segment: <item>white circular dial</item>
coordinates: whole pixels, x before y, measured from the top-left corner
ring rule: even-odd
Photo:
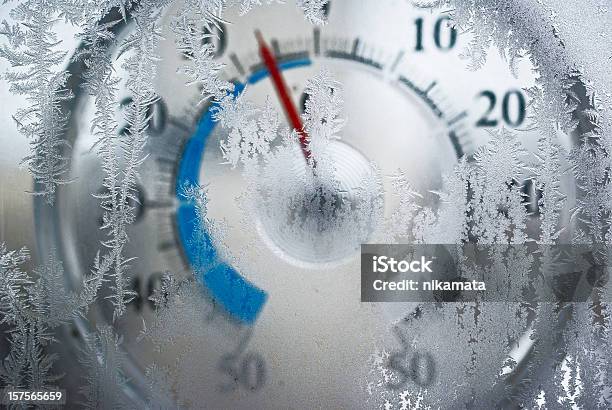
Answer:
[[[308,99],[307,82],[325,68],[340,84],[344,103],[340,115],[346,121],[329,151],[337,185],[314,197],[342,198],[348,205],[337,206],[326,216],[304,214],[301,229],[292,228],[287,204],[308,187],[290,184],[294,177],[310,171],[296,140],[293,152],[262,166],[267,176],[254,186],[240,167],[228,165],[220,147],[230,132],[212,119],[215,105],[201,100],[197,86],[187,87],[178,69],[191,61],[176,50],[174,34],[165,23],[155,86],[160,99],[150,109],[148,153],[139,187],[140,203],[127,251],[140,257],[132,263],[132,284],[137,295],[122,318],[113,321],[112,308],[102,300],[90,313],[91,324],[111,323],[124,338],[131,389],[145,395],[145,369],[152,362],[175,373],[177,379],[169,388],[180,403],[200,408],[204,400],[218,408],[361,407],[378,404],[408,386],[439,391],[455,369],[445,368],[447,357],[467,357],[472,347],[455,343],[443,328],[449,324],[447,313],[409,303],[381,304],[360,302],[360,243],[396,238],[385,225],[400,204],[393,182],[398,170],[421,196],[419,203],[437,209],[444,176],[450,174],[462,158],[467,160],[500,128],[521,129],[520,138],[528,149],[535,149],[539,131],[529,129],[530,108],[525,90],[534,84],[536,73],[528,60],[519,61],[512,71],[500,55],[492,52],[482,69],[471,71],[460,55],[472,36],[450,27],[446,13],[418,8],[405,1],[332,1],[327,7],[328,23],[324,27],[311,26],[294,6],[277,4],[254,9],[244,16],[231,9],[208,39],[215,45],[216,61],[224,65],[220,75],[235,84],[235,90],[256,107],[268,107],[279,113],[281,128],[294,126],[285,116],[291,104],[302,114]],[[99,163],[91,149],[95,141],[89,128],[94,109],[92,100],[83,96],[73,114],[74,149],[71,174],[79,179],[59,191],[56,229],[65,240],[64,259],[72,279],[77,283],[98,249],[102,235],[95,236],[100,212],[96,198],[90,196],[103,186]],[[439,345],[398,359],[417,363],[414,377],[406,379],[388,359],[389,351],[398,350],[397,320],[422,335],[442,331]],[[344,225],[334,222],[338,213],[353,212],[352,197],[373,173],[381,187],[381,197],[368,197],[366,202],[379,204],[356,233],[350,217]],[[176,285],[179,303],[156,312],[149,298],[161,284],[164,271],[179,281],[195,276],[199,286]],[[207,217],[219,231],[201,232],[194,220],[197,208],[180,195],[187,182],[207,187]],[[474,371],[497,376],[510,353],[520,361],[525,352],[511,352],[515,340],[492,347],[489,355],[474,364]],[[273,53],[289,95],[284,101],[261,53],[255,31],[260,32]],[[501,336],[508,325],[491,319],[507,317],[493,306],[483,315]],[[448,408],[478,397],[470,386],[459,387]],[[371,359],[380,350],[388,353],[382,365],[388,380],[379,383]],[[508,332],[519,338],[529,333],[530,323],[521,320]],[[207,271],[198,273],[198,264],[210,257],[224,260]],[[142,320],[153,325],[142,340]],[[213,250],[203,251],[197,245],[198,238]],[[121,99],[127,103],[132,96],[122,88]],[[119,34],[124,37],[132,28],[128,22]],[[167,23],[175,10],[171,7],[162,21]],[[490,389],[481,394],[488,397],[501,389]],[[121,57],[117,59],[117,74],[126,75],[120,68]]]

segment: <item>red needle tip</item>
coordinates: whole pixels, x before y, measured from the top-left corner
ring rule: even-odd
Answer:
[[[305,131],[298,111],[290,96],[288,88],[281,73],[274,55],[267,45],[260,31],[255,29],[255,36],[259,45],[259,51],[263,62],[269,72],[275,89],[289,123],[299,134],[299,139],[302,151],[306,159],[310,158],[311,154],[308,148],[308,137]]]
[[[265,45],[265,40],[264,42],[263,36],[260,30],[256,29],[254,32],[255,34],[256,40],[257,38],[258,45]]]

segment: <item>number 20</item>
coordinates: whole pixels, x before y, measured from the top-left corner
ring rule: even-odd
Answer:
[[[520,126],[524,121],[526,113],[526,105],[524,95],[518,90],[511,90],[506,92],[502,100],[502,118],[507,125],[515,128]],[[489,117],[495,108],[497,98],[495,92],[488,90],[484,90],[477,96],[484,97],[489,100],[489,106],[487,110],[476,123],[476,126],[481,127],[494,127],[498,125],[498,120]],[[511,118],[510,109],[511,99],[517,102],[515,118]]]

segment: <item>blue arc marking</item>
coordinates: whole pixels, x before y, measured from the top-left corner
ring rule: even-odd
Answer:
[[[213,120],[210,108],[202,117],[195,132],[186,143],[178,167],[175,193],[180,202],[176,215],[179,238],[187,258],[197,277],[208,289],[215,300],[232,316],[242,322],[251,324],[255,322],[267,299],[267,293],[247,280],[235,269],[220,258],[207,231],[197,232],[201,229],[196,213],[195,204],[185,201],[181,194],[181,189],[185,184],[198,185],[201,163],[208,140],[216,124]],[[236,84],[235,93],[239,93],[245,88],[246,84],[253,84],[267,77],[270,73],[265,69],[252,74],[247,80],[245,84],[241,83]],[[279,64],[280,71],[311,65],[311,59],[299,59]],[[197,235],[198,243],[193,243],[192,238]],[[206,266],[206,269],[196,268]]]

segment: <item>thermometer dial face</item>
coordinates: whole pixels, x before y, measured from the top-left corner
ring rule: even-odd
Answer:
[[[229,132],[212,120],[210,103],[200,101],[197,86],[188,87],[177,69],[190,61],[176,50],[174,35],[165,23],[157,79],[158,102],[152,106],[149,127],[148,158],[144,164],[139,188],[140,204],[126,253],[139,256],[132,264],[132,285],[137,294],[126,315],[113,323],[111,306],[102,300],[90,313],[92,324],[112,323],[124,337],[129,366],[130,385],[138,395],[145,391],[144,369],[151,361],[170,367],[180,358],[182,383],[172,388],[183,401],[197,407],[194,397],[204,398],[219,408],[292,408],[312,405],[313,400],[323,407],[359,407],[374,399],[366,387],[372,376],[372,356],[385,342],[389,351],[396,348],[392,328],[398,319],[422,317],[418,304],[369,304],[360,302],[359,242],[333,240],[334,245],[321,250],[309,240],[314,232],[288,232],[268,207],[248,213],[241,198],[248,187],[241,169],[225,164],[219,145]],[[441,189],[442,176],[450,171],[462,156],[470,157],[497,128],[528,129],[529,108],[524,89],[533,85],[536,75],[528,60],[518,62],[512,71],[497,52],[492,52],[483,68],[473,72],[461,55],[471,36],[451,28],[445,12],[417,8],[407,1],[332,1],[326,7],[328,23],[323,27],[311,26],[294,6],[277,4],[256,8],[243,16],[231,9],[212,36],[217,61],[225,65],[221,74],[258,107],[270,104],[283,116],[283,108],[262,58],[254,32],[259,31],[272,49],[292,100],[299,110],[305,109],[307,80],[325,68],[342,84],[346,124],[332,149],[340,183],[348,190],[358,188],[361,178],[376,167],[384,190],[381,213],[371,220],[367,240],[375,240],[382,220],[398,205],[388,177],[401,169],[426,203],[436,206],[435,195],[426,194]],[[89,127],[93,113],[93,102],[82,94],[72,115],[70,133],[75,147],[72,162],[74,183],[61,188],[48,234],[41,235],[43,244],[62,238],[62,255],[70,281],[78,284],[100,244],[98,200],[90,195],[102,189],[102,176]],[[187,181],[208,187],[208,217],[222,228],[224,249],[232,254],[217,276],[201,282],[201,292],[184,299],[189,317],[175,317],[178,336],[161,352],[138,338],[144,322],[152,321],[153,305],[149,299],[167,271],[178,280],[193,278],[192,267],[198,251],[193,245],[195,209],[181,198],[180,189]],[[430,389],[450,352],[440,349],[422,353]],[[528,148],[536,146],[537,132],[524,130],[519,136]],[[508,350],[499,354],[498,374]],[[118,36],[123,36],[132,29],[128,22]],[[440,324],[428,317],[431,332]],[[439,346],[469,349],[450,342]],[[473,394],[466,388],[458,403]],[[131,97],[125,90],[120,99],[128,103]],[[172,8],[164,19],[166,24],[173,13]],[[116,72],[122,74],[119,57]]]

